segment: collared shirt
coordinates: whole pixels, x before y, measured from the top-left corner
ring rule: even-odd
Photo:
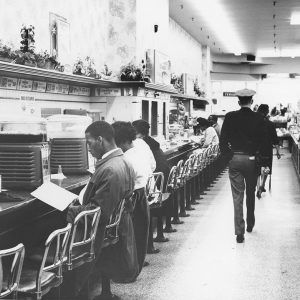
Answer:
[[[126,151],[124,154],[126,160],[131,163],[132,166],[135,173],[135,181],[134,190],[140,189],[141,188],[146,187],[147,181],[150,175],[152,174],[151,163],[149,160],[145,160],[145,154],[143,150],[139,147],[134,146]]]
[[[266,129],[263,118],[259,113],[253,112],[250,108],[246,107],[242,107],[240,110],[227,113],[224,120],[222,127],[220,139],[220,149],[223,154],[227,153],[231,151],[244,152],[250,155],[255,155],[258,150],[264,155],[264,146],[266,139]]]
[[[144,161],[150,164],[152,172],[154,172],[156,168],[156,162],[152,152],[150,148],[146,142],[143,139],[139,138],[138,138],[133,141],[134,148],[135,147],[136,147],[140,149],[144,154]]]
[[[213,125],[213,127],[215,130],[218,136],[219,139],[221,131],[221,126],[217,123]]]
[[[101,159],[103,159],[110,155],[112,153],[118,150],[120,150],[120,148],[117,148],[113,149],[109,151],[104,154],[103,155]]]
[[[217,134],[214,128],[212,127],[208,127],[204,132],[204,141],[203,148],[211,146],[209,145],[214,145],[219,143],[219,139]]]

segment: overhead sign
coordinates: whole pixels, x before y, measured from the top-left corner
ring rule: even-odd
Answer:
[[[236,97],[235,92],[223,92],[223,97],[235,97],[235,95]]]

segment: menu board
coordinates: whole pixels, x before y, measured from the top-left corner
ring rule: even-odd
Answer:
[[[55,93],[55,89],[56,89],[55,83],[47,83],[46,93],[47,92]]]
[[[119,88],[100,88],[100,96],[121,96],[121,89]]]
[[[17,87],[18,79],[14,78],[4,77],[0,77],[0,88],[13,89],[14,91]]]
[[[69,94],[74,95],[78,95],[89,96],[90,94],[90,88],[75,86],[70,86],[69,90]]]
[[[69,90],[69,85],[63,84],[55,84],[55,89],[56,93],[67,94],[68,94]]]
[[[32,91],[40,92],[44,92],[46,91],[46,87],[47,83],[46,82],[38,81],[34,81],[32,85]]]
[[[32,90],[33,81],[32,80],[20,79],[19,78],[18,84],[18,88],[19,90],[30,91]]]

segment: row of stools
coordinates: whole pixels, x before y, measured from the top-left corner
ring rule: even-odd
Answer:
[[[100,208],[82,212],[76,217],[73,224],[69,224],[64,228],[56,230],[50,234],[45,243],[43,248],[30,249],[29,253],[24,261],[25,249],[24,245],[20,244],[13,248],[0,251],[0,256],[3,266],[4,274],[0,298],[6,298],[10,295],[16,300],[18,294],[31,297],[39,300],[53,288],[58,287],[62,284],[64,273],[79,267],[85,263],[91,262],[95,258],[94,245],[97,229],[101,216]],[[218,145],[214,145],[208,148],[196,150],[186,161],[180,160],[177,165],[173,166],[165,183],[163,173],[155,173],[149,178],[146,191],[150,207],[150,224],[148,244],[148,253],[156,253],[160,250],[154,248],[154,242],[167,242],[164,232],[172,233],[176,231],[171,224],[182,224],[181,218],[188,217],[187,211],[194,210],[193,205],[200,204],[195,200],[208,189],[226,165],[226,160],[221,158]],[[107,225],[107,233],[103,242],[103,248],[118,242],[118,228],[126,200],[122,200]],[[153,222],[156,218],[157,234],[153,239]]]
[[[164,177],[162,173],[154,173],[148,182],[147,189],[147,194],[150,206],[150,226],[148,244],[148,249],[147,253],[154,254],[160,251],[154,247],[154,242],[167,242],[170,240],[164,236],[164,233],[171,233],[176,231],[171,224],[182,224],[183,222],[180,218],[190,217],[187,212],[196,209],[192,206],[200,203],[195,201],[209,189],[217,177],[226,166],[228,160],[220,155],[219,144],[202,149],[197,149],[185,160],[180,160],[177,165],[172,167],[167,180],[164,185]],[[155,239],[153,236],[153,227],[156,222],[157,233]]]
[[[15,247],[4,250],[0,250],[0,258],[2,263],[3,273],[2,289],[0,289],[0,298],[11,299],[17,299],[19,295],[22,299],[27,297],[39,300],[51,290],[56,287],[57,294],[56,299],[60,298],[60,286],[63,281],[64,274],[69,271],[73,270],[95,259],[94,244],[99,222],[101,215],[100,207],[90,210],[84,211],[77,215],[73,223],[68,223],[66,227],[61,229],[56,230],[49,235],[43,247],[38,247],[29,251],[24,260],[25,250],[24,244],[20,244]],[[119,239],[118,230],[122,213],[124,209],[125,200],[122,200],[118,206],[112,216],[109,223],[106,227],[106,232],[102,247],[103,248],[117,243]]]

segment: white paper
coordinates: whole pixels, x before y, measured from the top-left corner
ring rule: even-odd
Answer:
[[[66,178],[66,176],[62,173],[58,174],[51,174],[51,179],[61,180],[62,179]]]
[[[68,207],[72,202],[74,200],[78,198],[78,195],[77,195],[66,190],[51,182],[45,182],[39,187],[34,191],[31,194],[31,195],[49,205],[61,211],[62,211]]]

